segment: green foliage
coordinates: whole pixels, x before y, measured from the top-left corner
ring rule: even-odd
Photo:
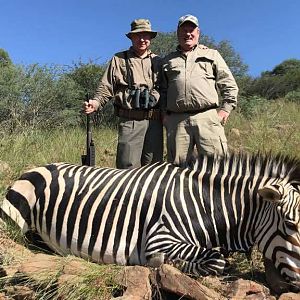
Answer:
[[[268,99],[275,99],[279,98],[284,97],[290,92],[298,90],[300,87],[300,60],[292,59],[291,60],[287,60],[278,65],[270,72],[264,72],[261,77],[255,79],[248,87],[247,93],[253,95],[259,95]]]
[[[26,239],[20,228],[20,227],[17,226],[16,223],[9,218],[7,218],[4,223],[0,221],[0,232],[5,232],[6,236],[12,240],[13,241],[20,244],[26,244]],[[1,200],[0,202],[1,204]]]
[[[0,93],[1,97],[0,108],[0,121],[2,130],[11,132],[21,130],[24,126],[29,126],[33,128],[51,128],[61,125],[65,123],[65,114],[69,116],[68,124],[77,124],[76,120],[80,105],[75,100],[79,98],[79,91],[73,80],[63,75],[63,71],[58,66],[48,67],[35,64],[25,67],[21,66],[15,67],[14,65],[3,67],[0,76]],[[73,114],[68,114],[65,112],[71,110]]]
[[[0,95],[1,99],[0,104],[0,118],[1,128],[5,130],[10,132],[16,128],[19,124],[20,117],[22,109],[24,111],[24,106],[21,100],[22,90],[23,85],[25,78],[24,74],[21,68],[11,65],[1,67],[0,78]]]
[[[161,57],[165,56],[169,53],[176,50],[177,44],[178,44],[176,32],[172,32],[166,33],[159,32],[156,38],[151,41],[151,50],[155,53]]]
[[[106,65],[98,65],[92,62],[86,63],[80,62],[75,64],[70,72],[66,76],[73,79],[77,85],[80,92],[80,103],[81,103],[88,98],[92,98],[94,95],[98,86],[99,82],[103,75],[105,71]],[[96,126],[106,126],[113,127],[117,126],[117,119],[114,114],[114,109],[111,101],[107,103],[101,111],[98,111],[92,116],[93,122]],[[85,116],[81,114],[81,123],[85,125]]]
[[[300,87],[299,89],[292,91],[288,92],[285,97],[285,99],[292,102],[296,102],[296,103],[300,104]]]
[[[25,170],[35,166],[42,165],[53,162],[62,162],[62,161],[79,164],[81,163],[81,155],[85,153],[86,141],[86,130],[78,126],[73,128],[65,127],[49,130],[42,130],[38,129],[24,128],[23,132],[9,133],[3,133],[0,137],[0,156],[2,162],[7,162],[9,171],[5,172],[5,176],[0,177],[2,184],[5,184],[3,190]],[[115,163],[115,155],[117,140],[117,134],[116,130],[107,128],[93,128],[92,133],[96,150],[96,165],[112,167]]]
[[[0,48],[0,68],[6,66],[12,65],[12,62],[9,56],[9,55],[4,49]]]
[[[66,76],[74,80],[81,92],[80,96],[82,100],[85,100],[87,95],[91,98],[95,93],[100,80],[105,70],[105,65],[98,65],[91,61],[87,63],[83,63],[82,61],[78,61],[80,62],[74,64],[74,65],[71,69]]]
[[[247,96],[240,96],[238,100],[238,105],[237,109],[245,118],[250,119],[254,116],[258,114],[263,112],[265,110],[267,103],[267,99],[257,96],[251,96],[245,97]]]
[[[274,68],[271,72],[265,72],[264,75],[268,75],[267,74],[275,76],[285,75],[291,72],[292,72],[296,71],[300,69],[300,60],[296,59],[290,59],[283,61],[283,62],[276,66]]]
[[[229,67],[235,78],[236,77],[241,77],[245,76],[248,71],[248,67],[247,65],[243,63],[241,56],[237,53],[236,52],[233,47],[230,43],[229,41],[223,40],[216,45],[216,49],[219,51]]]

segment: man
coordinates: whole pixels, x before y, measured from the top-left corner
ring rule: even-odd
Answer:
[[[149,50],[151,39],[156,38],[157,32],[151,30],[151,25],[148,19],[136,19],[131,24],[131,31],[125,35],[131,40],[132,45],[129,50],[118,53],[114,55],[107,68],[99,85],[94,98],[84,103],[84,111],[88,114],[100,109],[111,99],[113,99],[115,108],[115,112],[119,119],[118,141],[116,163],[117,168],[133,168],[156,162],[162,160],[163,152],[163,130],[161,120],[159,105],[159,97],[157,81],[159,71],[161,67],[161,62],[159,57],[154,54]]]
[[[185,15],[179,19],[177,30],[177,36],[179,44],[176,51],[171,53],[164,59],[162,76],[161,91],[161,97],[164,103],[164,109],[166,112],[164,119],[164,124],[167,131],[167,149],[168,161],[177,164],[183,164],[190,159],[196,146],[198,153],[213,154],[224,155],[227,150],[227,142],[224,130],[224,126],[230,113],[236,107],[238,89],[237,85],[228,67],[218,51],[198,45],[200,34],[198,19],[194,16],[190,15]],[[222,98],[222,102],[219,104],[219,94]]]

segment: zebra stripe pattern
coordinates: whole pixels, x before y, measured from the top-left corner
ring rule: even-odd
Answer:
[[[282,276],[290,280],[300,280],[300,160],[260,155],[233,154],[223,158],[201,156],[196,160],[194,165],[186,167],[173,165],[166,163],[159,163],[131,170],[123,170],[72,165],[64,163],[50,164],[24,173],[8,192],[1,206],[2,212],[14,220],[24,231],[31,230],[37,231],[46,244],[62,255],[70,253],[100,263],[114,263],[124,265],[151,265],[155,262],[172,261],[184,271],[198,275],[221,274],[225,266],[225,261],[219,250],[247,252],[255,243],[267,259],[271,260]]]

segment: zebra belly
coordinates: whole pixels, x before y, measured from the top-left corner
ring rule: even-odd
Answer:
[[[67,240],[66,236],[61,236],[60,240],[58,243],[54,237],[50,236],[45,233],[39,233],[43,241],[54,251],[59,254],[63,256],[72,255],[83,258],[90,261],[97,263],[124,265],[146,265],[145,250],[146,249],[142,248],[138,252],[137,248],[137,238],[135,241],[131,240],[130,247],[127,245],[126,240],[121,240],[118,245],[118,248],[114,247],[114,243],[105,243],[106,247],[104,250],[104,245],[103,240],[99,239],[98,238],[91,252],[89,248],[90,244],[88,238],[81,246],[78,250],[78,240],[76,237],[72,237],[70,247],[67,246],[66,241]]]

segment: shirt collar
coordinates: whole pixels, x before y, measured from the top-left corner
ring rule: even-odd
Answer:
[[[139,57],[140,59],[140,56],[137,56],[134,50],[133,49],[132,45],[129,49],[130,56],[135,57]],[[147,53],[143,58],[151,57],[152,52],[151,51],[149,48],[147,51]]]
[[[177,51],[182,52],[183,52],[180,45],[179,44],[176,48]],[[197,48],[198,44],[196,44],[189,52],[193,51]]]

